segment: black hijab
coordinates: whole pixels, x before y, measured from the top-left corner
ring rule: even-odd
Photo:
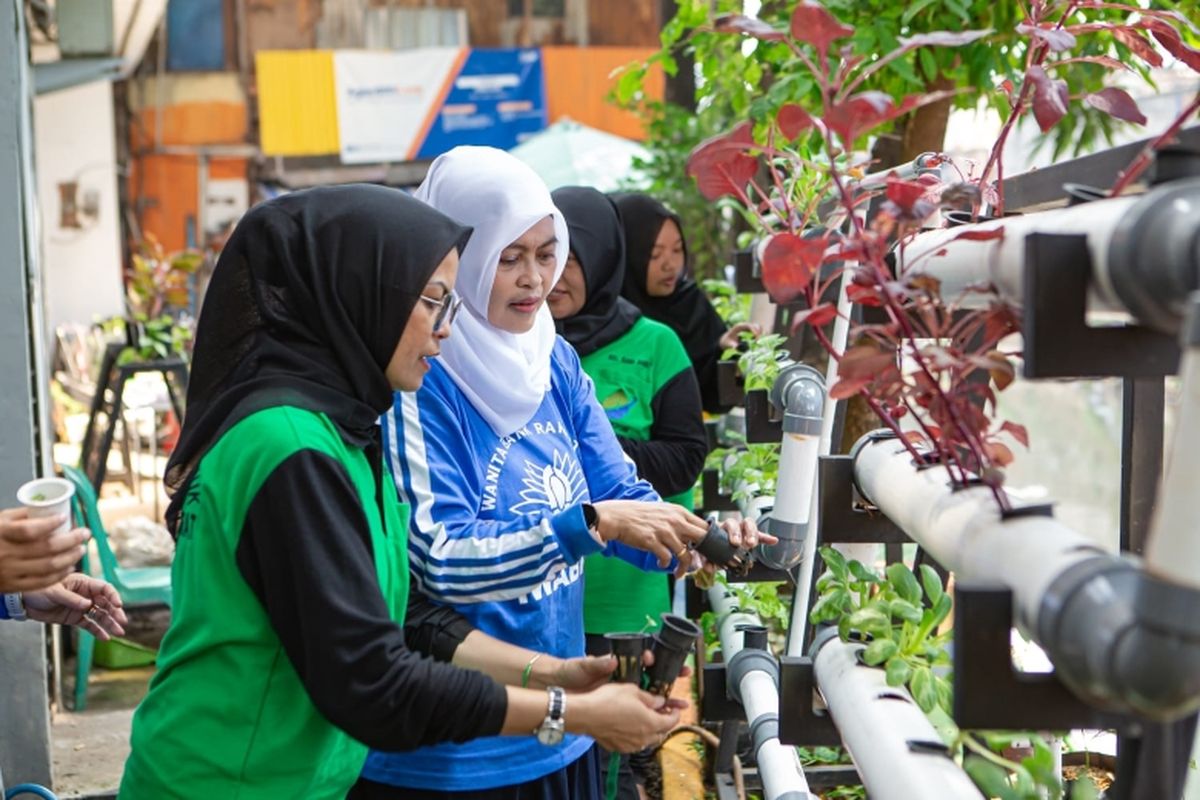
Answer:
[[[619,214],[613,201],[601,192],[589,187],[563,187],[552,192],[552,200],[563,215],[568,227],[570,248],[582,268],[586,293],[584,304],[576,314],[556,322],[557,330],[576,350],[581,357],[588,355],[621,337],[635,324],[641,313],[632,303],[620,296],[625,270],[625,245],[623,229]]]
[[[350,442],[371,442],[378,417],[392,407],[393,391],[384,373],[420,294],[432,273],[453,247],[461,251],[471,231],[400,191],[377,186],[355,185],[303,190],[259,205],[245,215],[224,247],[210,282],[198,327],[187,396],[187,413],[178,444],[167,463],[165,482],[173,497],[167,512],[168,527],[174,532],[187,485],[202,457],[227,429],[253,412],[283,403],[327,414]]]
[[[673,220],[679,228],[682,236],[683,228],[680,218],[660,202],[647,195],[638,193],[613,194],[625,230],[626,252],[626,268],[622,294],[649,318],[666,324],[678,334],[698,372],[717,360],[720,353],[719,339],[726,331],[725,325],[700,287],[691,277],[685,239],[684,244],[685,267],[673,293],[666,297],[652,297],[647,292],[647,268],[655,242],[666,220]]]

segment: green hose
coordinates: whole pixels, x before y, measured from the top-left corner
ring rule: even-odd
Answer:
[[[610,754],[606,784],[606,800],[616,800],[619,787],[619,780],[620,762],[621,754],[615,751]]]

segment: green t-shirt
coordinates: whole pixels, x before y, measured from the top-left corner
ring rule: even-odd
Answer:
[[[184,501],[172,573],[173,601],[171,625],[160,647],[157,670],[146,696],[134,715],[130,755],[121,785],[120,800],[162,800],[175,797],[232,800],[342,800],[359,775],[368,749],[337,728],[317,711],[281,645],[264,608],[238,569],[236,555],[247,512],[260,488],[278,465],[302,449],[329,455],[343,467],[360,498],[368,526],[379,584],[394,621],[402,623],[408,599],[407,507],[398,501],[388,470],[382,470],[381,499],[376,498],[375,474],[363,451],[345,443],[333,422],[322,414],[291,407],[274,407],[251,414],[228,430],[201,460]]]
[[[691,369],[691,362],[677,334],[661,323],[642,317],[623,336],[581,359],[581,365],[595,385],[597,397],[618,437],[648,441],[654,420],[653,401],[662,387],[685,369]],[[585,558],[585,631],[594,634],[612,632],[637,632],[647,627],[647,617],[657,624],[660,614],[671,609],[667,578],[663,574],[645,572],[621,560],[597,555]],[[691,490],[664,499],[692,509]]]

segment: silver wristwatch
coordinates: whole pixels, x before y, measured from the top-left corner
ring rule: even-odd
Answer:
[[[548,696],[548,706],[547,715],[535,732],[538,742],[546,746],[555,746],[561,744],[564,737],[565,724],[564,720],[566,700],[564,691],[561,687],[551,686],[547,688]]]

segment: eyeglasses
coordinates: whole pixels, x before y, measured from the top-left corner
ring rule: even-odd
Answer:
[[[442,298],[438,299],[429,297],[422,294],[417,297],[437,311],[433,323],[433,329],[438,332],[444,324],[452,324],[462,303],[462,299],[452,292],[447,292]]]

